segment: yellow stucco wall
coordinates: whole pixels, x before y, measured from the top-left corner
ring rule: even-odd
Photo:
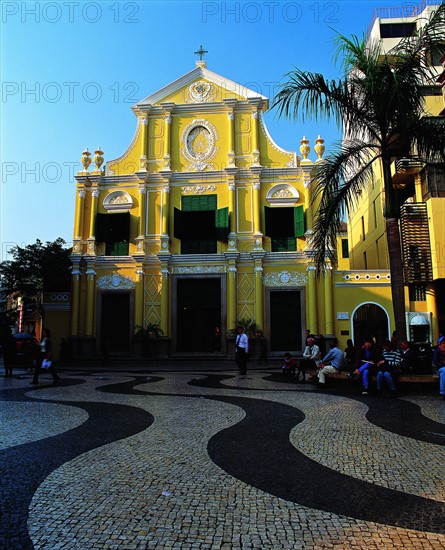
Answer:
[[[430,240],[432,256],[433,275],[434,279],[445,279],[445,216],[443,198],[435,198],[428,201],[428,215],[430,222],[429,228],[430,230]]]

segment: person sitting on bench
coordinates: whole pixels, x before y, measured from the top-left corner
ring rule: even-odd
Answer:
[[[395,379],[400,372],[401,354],[399,350],[394,348],[393,343],[389,340],[385,340],[383,344],[382,358],[377,363],[377,372],[376,379],[378,396],[381,393],[384,379],[390,391],[392,397],[396,397]]]
[[[307,339],[307,344],[303,353],[303,356],[298,368],[297,381],[298,383],[300,380],[300,372],[302,375],[302,383],[306,382],[306,373],[307,369],[315,371],[317,369],[320,362],[321,352],[319,348],[315,343],[314,337],[309,336]]]
[[[338,347],[338,343],[336,338],[330,342],[330,350],[322,360],[319,366],[319,371],[317,375],[318,379],[318,389],[325,389],[326,375],[340,372],[341,367],[343,363],[343,353]]]

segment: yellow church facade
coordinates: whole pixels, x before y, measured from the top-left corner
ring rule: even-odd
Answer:
[[[240,321],[249,323],[264,333],[270,353],[279,355],[287,351],[297,353],[303,351],[306,330],[330,338],[337,336],[344,347],[348,338],[359,340],[370,331],[382,337],[389,336],[393,326],[388,269],[349,269],[347,232],[338,237],[339,266],[316,278],[310,238],[315,205],[311,201],[312,181],[324,152],[323,138],[300,140],[299,154],[280,148],[268,133],[263,117],[269,99],[207,69],[205,61],[197,61],[194,69],[132,107],[137,120],[134,138],[122,156],[104,163],[104,153],[98,148],[92,157],[86,149],[82,157],[83,170],[76,175],[76,194],[70,339],[78,353],[93,354],[103,351],[134,355],[140,353],[135,336],[143,330],[160,335],[157,353],[165,356],[232,354],[231,332]]]

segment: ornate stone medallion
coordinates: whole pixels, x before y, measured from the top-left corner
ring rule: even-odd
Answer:
[[[116,273],[111,274],[100,277],[97,281],[97,285],[100,289],[104,290],[115,289],[129,289],[134,288],[135,284],[132,278],[127,276],[122,276]]]
[[[278,273],[276,272],[266,274],[263,278],[264,283],[266,287],[295,286],[305,286],[307,283],[307,277],[305,274],[297,272],[290,272],[285,270]]]
[[[198,81],[191,84],[188,89],[188,102],[195,103],[211,102],[214,98],[214,90],[212,84],[208,82],[204,81]]]
[[[217,132],[215,127],[207,121],[202,119],[195,120],[185,128],[182,134],[181,140],[183,147],[181,151],[184,157],[188,160],[190,164],[187,169],[191,170],[202,171],[209,167],[209,162],[215,155],[217,151],[216,144],[218,137]]]

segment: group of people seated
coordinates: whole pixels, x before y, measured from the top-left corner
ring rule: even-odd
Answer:
[[[366,338],[359,349],[354,346],[352,340],[348,340],[346,350],[339,349],[337,340],[333,339],[330,343],[330,350],[322,357],[322,353],[313,336],[309,335],[306,341],[306,346],[300,361],[293,359],[289,353],[285,353],[282,369],[284,375],[296,376],[298,382],[305,382],[307,372],[313,372],[317,373],[308,380],[316,382],[319,389],[326,388],[326,376],[344,370],[348,371],[348,378],[361,380],[362,390],[362,395],[368,395],[371,381],[375,376],[377,396],[381,394],[386,387],[392,397],[396,397],[396,384],[398,376],[404,372],[410,372],[415,365],[417,356],[410,343],[403,339],[398,350],[395,338],[385,340],[379,350],[372,337]],[[440,394],[445,400],[445,337],[443,336],[438,340],[438,345],[433,357],[433,370],[438,373],[440,384]]]

